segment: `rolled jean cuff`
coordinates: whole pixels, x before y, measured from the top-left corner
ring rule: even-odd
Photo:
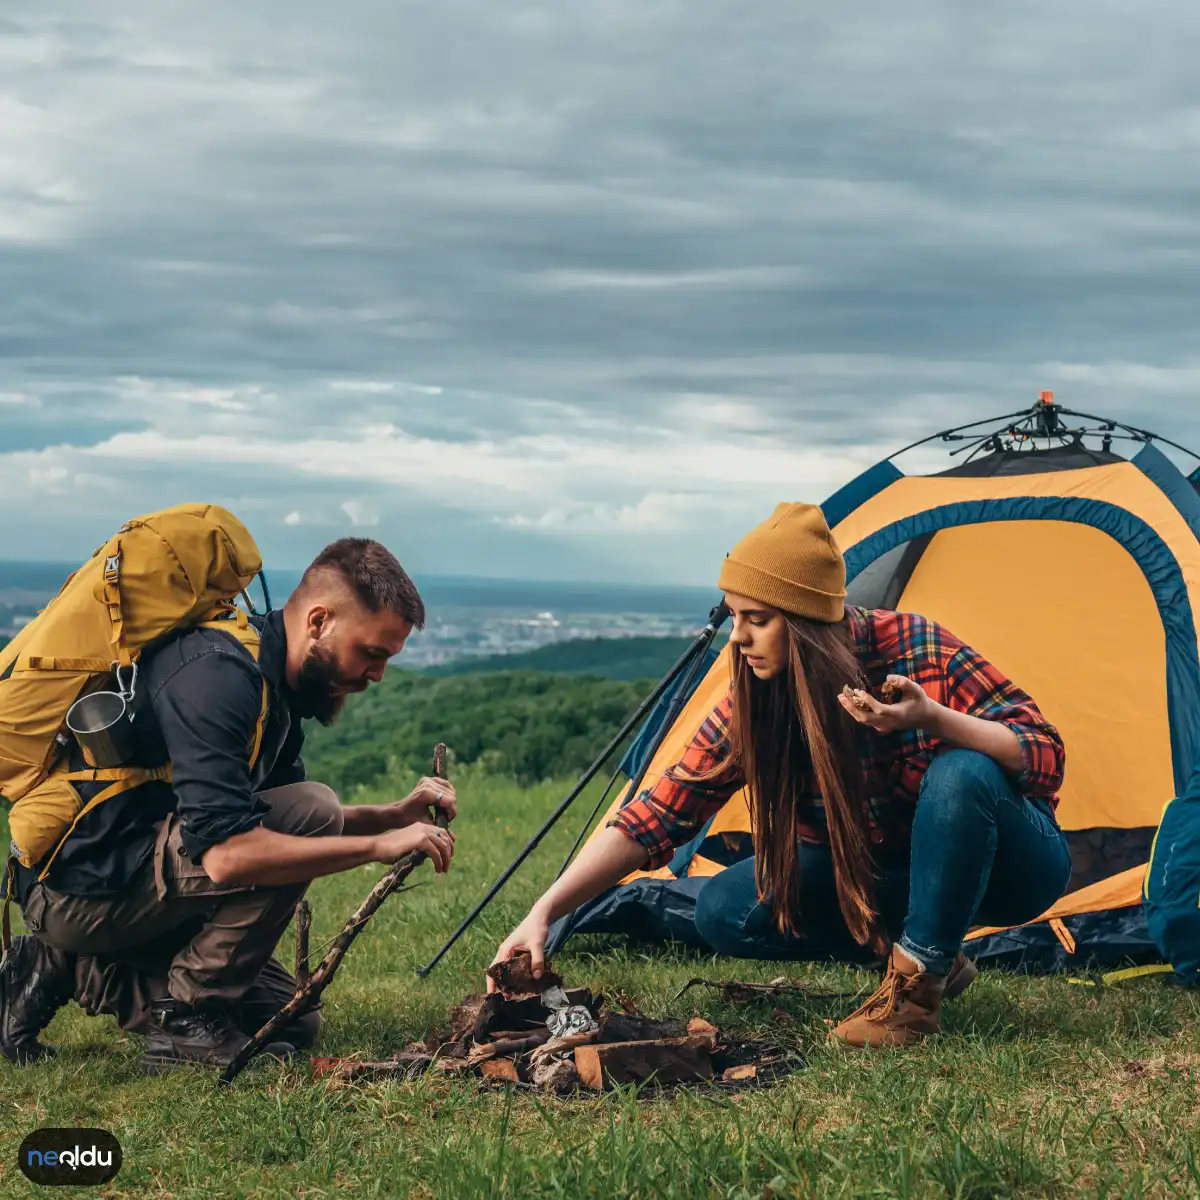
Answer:
[[[909,940],[906,936],[902,936],[897,944],[904,953],[921,964],[925,972],[937,976],[944,976],[948,974],[961,947],[948,951],[918,945]]]

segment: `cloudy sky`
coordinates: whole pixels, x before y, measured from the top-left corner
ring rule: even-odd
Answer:
[[[1200,447],[1200,8],[1183,1],[807,5],[790,2],[410,0],[209,0],[6,0],[0,21],[0,558],[77,559],[132,513],[195,498],[228,503],[251,525],[275,566],[296,566],[346,530],[381,537],[417,572],[710,582],[728,545],[780,499],[818,499],[892,449],[940,426],[1030,404],[1040,388]]]

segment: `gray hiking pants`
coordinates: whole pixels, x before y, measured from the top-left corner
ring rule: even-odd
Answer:
[[[124,1029],[142,1034],[148,1027],[150,1001],[170,997],[187,1004],[219,1003],[229,1007],[240,1027],[252,1034],[292,996],[296,985],[291,974],[273,958],[274,950],[308,884],[253,887],[214,884],[203,869],[181,854],[179,820],[172,814],[160,824],[153,857],[115,898],[65,895],[38,883],[30,892],[22,911],[27,928],[47,944],[77,956],[75,999],[90,1014],[112,1014]],[[302,836],[337,836],[342,832],[343,814],[335,793],[323,784],[303,782],[258,793],[272,807],[262,825],[278,832]],[[305,1046],[315,1040],[320,1017],[314,1012],[292,1025],[289,1040]]]

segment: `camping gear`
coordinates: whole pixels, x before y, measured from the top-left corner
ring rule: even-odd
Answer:
[[[127,709],[136,688],[137,660],[147,647],[179,628],[216,622],[256,655],[259,636],[235,601],[261,572],[262,560],[251,534],[232,513],[215,505],[189,504],[131,519],[67,580],[56,597],[0,653],[0,792],[12,808],[9,821],[14,857],[27,867],[40,865],[43,878],[59,847],[85,810],[73,783],[103,781],[110,783],[86,808],[161,775],[125,765],[134,750]],[[71,735],[80,743],[90,769],[73,773],[67,768]]]
[[[1200,985],[1200,770],[1199,766],[1185,791],[1167,805],[1152,848],[1149,866],[1143,884],[1143,903],[1151,936],[1163,956],[1170,962],[1181,981],[1191,986]]]
[[[65,718],[67,728],[79,744],[85,760],[90,767],[102,769],[123,766],[131,760],[136,750],[136,734],[133,726],[131,708],[136,680],[136,674],[131,679],[128,691],[99,691],[83,697],[72,705]]]
[[[1182,795],[1200,759],[1200,470],[1188,479],[1154,443],[1182,448],[1139,428],[1063,408],[1047,392],[1032,409],[934,434],[872,467],[825,502],[823,510],[847,563],[847,601],[865,607],[915,611],[941,622],[1027,690],[1064,736],[1068,767],[1057,816],[1070,844],[1073,868],[1067,894],[1039,919],[1017,929],[973,929],[964,948],[974,959],[1037,971],[1156,959],[1142,904],[1142,881],[1159,817],[1170,798]],[[697,895],[707,879],[752,854],[749,812],[740,792],[662,869],[637,873],[553,926],[547,950],[556,951],[571,933],[619,932],[650,941],[675,938],[701,947],[692,918]],[[678,758],[730,684],[726,648],[662,739],[644,780],[651,787]],[[965,460],[930,475],[905,475],[893,459],[939,441]],[[601,827],[637,793],[627,787],[601,821]],[[1172,805],[1179,825],[1200,801]]]

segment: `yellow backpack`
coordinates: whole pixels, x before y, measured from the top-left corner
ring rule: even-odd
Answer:
[[[0,653],[0,796],[12,806],[9,821],[13,855],[27,868],[40,863],[42,879],[64,841],[83,814],[113,796],[153,779],[170,779],[170,769],[127,766],[71,771],[67,763],[71,736],[65,722],[67,711],[82,696],[105,689],[133,690],[138,658],[148,646],[177,629],[212,624],[234,635],[257,659],[260,637],[236,602],[262,570],[261,554],[248,530],[229,511],[214,505],[189,504],[132,519],[67,580],[57,596]],[[85,806],[74,784],[99,781],[109,783]],[[260,749],[267,694],[264,679],[263,708],[251,750],[252,763]]]

